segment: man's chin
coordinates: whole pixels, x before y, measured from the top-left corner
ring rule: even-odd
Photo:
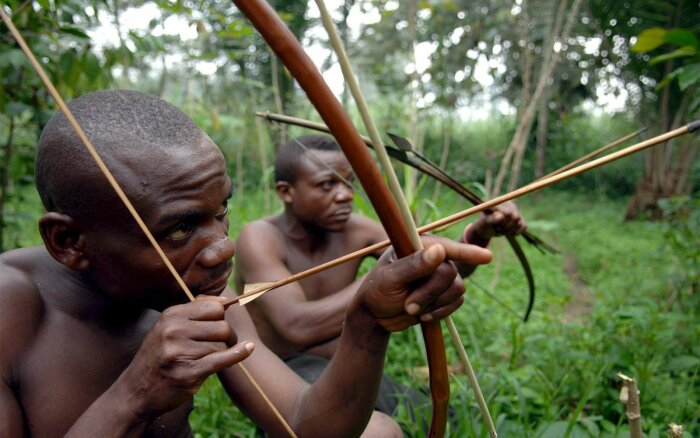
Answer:
[[[182,293],[149,301],[146,305],[147,308],[160,312],[161,312],[170,307],[177,305],[185,304],[191,301],[183,291]]]
[[[333,222],[326,224],[325,229],[330,232],[341,232],[345,230],[347,223],[347,221],[343,221],[341,222]]]

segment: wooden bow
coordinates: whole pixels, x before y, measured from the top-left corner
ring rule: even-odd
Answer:
[[[414,252],[408,229],[401,218],[397,204],[384,182],[382,175],[367,150],[359,134],[340,104],[326,84],[321,75],[296,38],[277,15],[275,11],[263,0],[233,0],[239,9],[244,13],[278,56],[305,92],[329,128],[343,150],[357,177],[363,186],[398,256],[403,257]],[[444,435],[447,417],[447,405],[449,398],[449,385],[443,335],[439,322],[421,323],[429,364],[431,396],[433,403],[433,414],[430,432],[430,436],[440,437]]]

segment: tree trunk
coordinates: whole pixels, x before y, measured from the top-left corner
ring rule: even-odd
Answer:
[[[441,156],[439,163],[439,168],[445,170],[446,165],[449,154],[451,140],[452,118],[452,112],[450,111],[443,121],[443,146]],[[442,184],[436,182],[434,189],[432,198],[433,202],[437,202],[437,200]]]
[[[417,70],[416,47],[416,18],[418,6],[416,1],[411,0],[408,6],[410,8],[407,15],[408,19],[408,29],[411,41],[411,58],[414,65],[414,69],[411,78],[411,99],[409,140],[415,149],[421,151],[418,126],[418,113],[417,102],[420,84],[420,78]],[[412,167],[403,165],[404,181],[404,194],[410,207],[415,199],[416,177],[417,173]],[[418,223],[418,218],[414,218]]]
[[[349,51],[349,41],[350,35],[348,23],[347,21],[351,10],[356,0],[345,0],[341,6],[342,12],[342,19],[337,26],[339,35],[343,45]],[[349,104],[350,91],[346,81],[343,81],[343,91],[341,97],[341,104],[348,112]]]
[[[548,120],[549,110],[548,106],[549,98],[543,98],[540,103],[538,111],[538,116],[536,136],[536,157],[534,171],[534,179],[537,180],[541,178],[544,174],[545,164],[545,151],[547,146],[548,140],[547,136],[548,132]],[[541,192],[538,192],[533,195],[538,198]]]
[[[282,91],[280,86],[279,75],[280,75],[279,68],[279,63],[276,56],[271,49],[268,49],[270,53],[271,65],[271,69],[272,89],[275,103],[276,111],[281,114],[285,114],[284,109]],[[287,141],[287,129],[286,124],[275,124],[275,128],[278,140],[278,148]]]
[[[515,133],[506,151],[494,184],[494,194],[500,193],[504,181],[510,167],[510,175],[508,189],[513,190],[519,181],[523,158],[528,139],[534,122],[535,110],[551,78],[553,72],[559,60],[561,52],[554,53],[553,46],[557,39],[565,43],[569,36],[582,0],[574,0],[569,10],[568,17],[559,38],[552,37],[550,46],[548,48],[544,64],[541,70],[535,90],[528,103],[520,103],[527,106],[520,114]],[[552,35],[558,35],[567,7],[567,2],[561,2],[553,28]]]
[[[693,160],[697,152],[693,146],[693,138],[675,142],[671,141],[657,146],[645,154],[645,167],[643,177],[637,185],[636,191],[628,204],[624,220],[631,220],[639,217],[643,217],[653,220],[661,220],[664,216],[657,202],[661,199],[684,195],[690,192],[691,187],[688,182],[688,176],[692,166]],[[663,88],[659,104],[658,133],[662,133],[680,125],[686,114],[693,89],[687,89],[676,110],[672,121],[671,116],[672,110],[670,100],[671,83],[667,83]],[[667,60],[664,66],[664,77],[668,76],[674,69],[673,60]],[[681,5],[679,4],[676,11],[675,21],[677,26],[680,19]]]

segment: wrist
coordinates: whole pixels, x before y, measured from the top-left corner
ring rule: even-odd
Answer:
[[[153,410],[151,404],[145,395],[145,391],[139,388],[135,382],[129,378],[129,370],[127,369],[107,391],[120,406],[122,413],[126,420],[135,424],[143,422],[149,424],[157,418],[161,413]]]
[[[345,319],[343,326],[342,336],[346,341],[351,342],[354,349],[369,350],[375,353],[384,353],[388,344],[391,333],[383,327],[371,313],[360,304],[354,303],[347,310]]]
[[[100,436],[106,437],[137,436],[142,436],[155,419],[157,415],[148,415],[144,404],[140,404],[130,393],[128,389],[117,380],[96,400],[91,405],[76,422],[66,434],[67,437]]]

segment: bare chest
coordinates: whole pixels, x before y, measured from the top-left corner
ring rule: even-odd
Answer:
[[[360,264],[362,259],[355,259],[301,280],[300,284],[308,300],[315,300],[323,298],[347,286],[355,280]],[[298,250],[292,247],[288,249],[287,266],[290,272],[295,273],[302,272],[338,258],[358,249],[362,248],[362,246],[355,247],[347,244],[336,244],[310,254]]]
[[[133,359],[145,335],[146,327],[135,327],[122,333],[108,332],[69,317],[61,313],[49,311],[33,342],[29,347],[18,365],[16,393],[24,412],[30,434],[34,436],[62,436],[87,408],[109,388]],[[190,434],[187,416],[192,407],[190,403],[157,419],[149,430],[148,436],[185,436]]]

